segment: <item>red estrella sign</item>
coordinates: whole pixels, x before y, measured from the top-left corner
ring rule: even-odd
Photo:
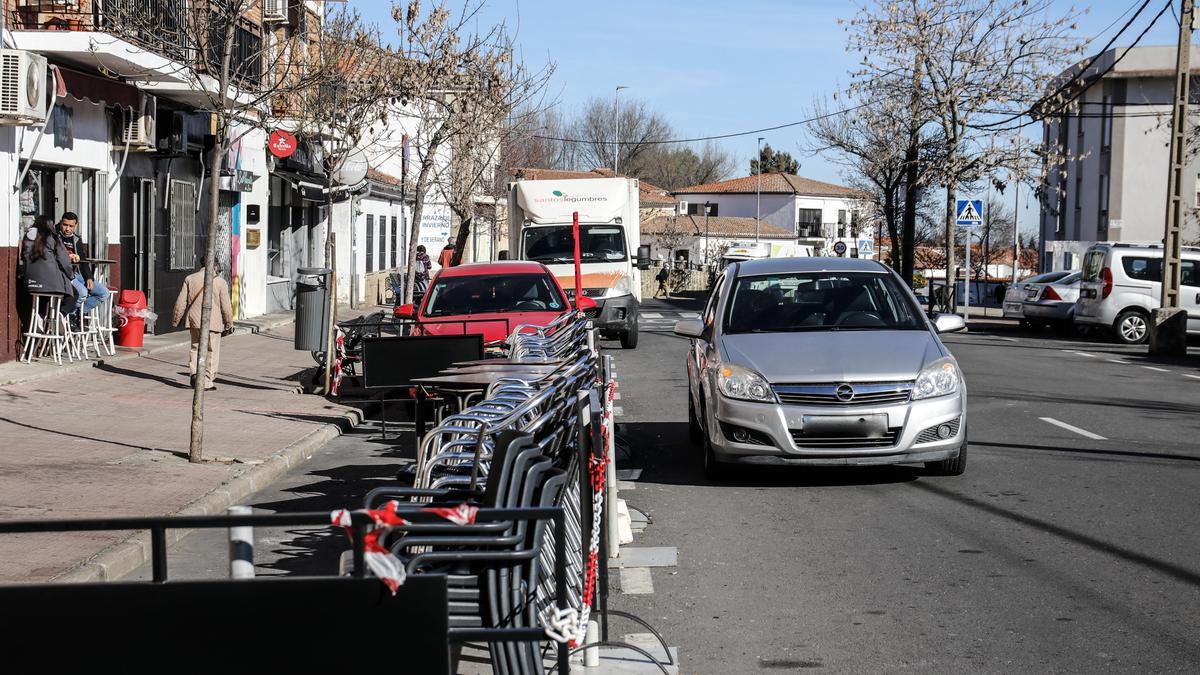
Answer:
[[[297,147],[297,141],[294,135],[288,132],[280,130],[275,130],[270,133],[268,148],[271,154],[278,158],[285,158],[291,156],[295,151]]]

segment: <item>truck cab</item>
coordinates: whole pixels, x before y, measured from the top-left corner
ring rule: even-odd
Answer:
[[[573,214],[579,214],[581,276],[583,295],[597,303],[588,313],[604,337],[619,339],[624,348],[635,348],[638,340],[638,318],[641,299],[641,269],[638,264],[640,237],[638,181],[626,178],[602,178],[598,179],[518,180],[509,186],[509,213],[511,258],[542,263],[548,267],[573,301],[575,288]]]

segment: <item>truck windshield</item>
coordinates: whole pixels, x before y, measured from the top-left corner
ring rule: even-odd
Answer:
[[[574,262],[573,226],[568,225],[529,227],[524,233],[523,247],[526,259],[541,262],[545,264],[558,264]],[[622,227],[611,225],[580,225],[580,249],[582,262],[616,262],[628,260]]]

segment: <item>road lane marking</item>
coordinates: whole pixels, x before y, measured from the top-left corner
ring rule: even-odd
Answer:
[[[1154,371],[1159,372],[1171,372],[1170,370],[1156,367],[1152,366],[1142,366],[1143,368]]]
[[[640,317],[647,318],[658,319],[662,318],[662,314],[654,312],[642,312]]]
[[[1188,378],[1200,380],[1200,375],[1184,374],[1183,375],[1183,376]]]
[[[1076,350],[1061,350],[1065,352],[1091,358],[1099,358],[1097,355],[1089,353]]]
[[[1050,417],[1040,417],[1039,419],[1048,423],[1073,432],[1093,440],[1107,440],[1105,437],[1074,426]]]
[[[1007,341],[1014,342],[1018,342],[1019,340],[1015,338],[999,336],[992,336],[997,339]]]
[[[691,312],[680,312],[679,315],[684,319],[697,319],[701,316],[699,313]]]
[[[1130,362],[1119,359],[1106,359],[1107,361],[1111,363],[1122,364],[1127,364]]]
[[[652,594],[654,591],[651,572],[648,567],[620,568],[620,585],[622,594]]]

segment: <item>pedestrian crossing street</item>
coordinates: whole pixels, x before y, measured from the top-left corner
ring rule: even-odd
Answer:
[[[639,313],[639,324],[642,329],[651,330],[662,330],[671,331],[677,321],[688,319],[697,319],[701,317],[700,312],[686,311],[662,310],[660,311],[643,311]]]

